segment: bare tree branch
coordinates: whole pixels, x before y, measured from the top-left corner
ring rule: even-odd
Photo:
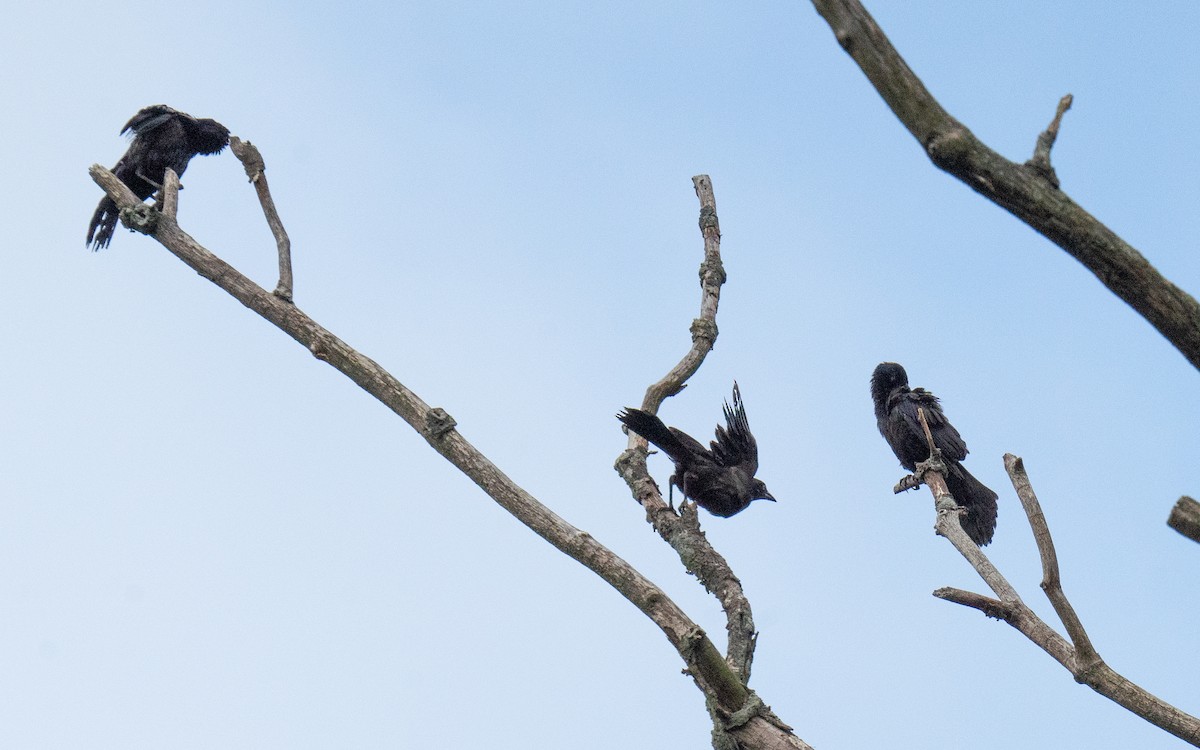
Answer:
[[[1037,171],[1056,188],[1060,187],[1060,182],[1051,164],[1050,152],[1057,138],[1063,116],[1073,103],[1073,98],[1072,94],[1067,94],[1060,101],[1053,120],[1044,132],[1037,139],[1034,155],[1026,164]]]
[[[1041,586],[1067,631],[1068,635],[1075,646],[1078,670],[1087,670],[1100,660],[1079,618],[1063,592],[1056,552],[1047,522],[1024,468],[1022,459],[1012,454],[1005,454],[1004,463],[1030,524],[1040,556],[1043,570],[1043,579]]]
[[[265,290],[198,243],[180,228],[175,219],[139,201],[129,188],[104,167],[95,163],[89,171],[93,179],[117,204],[123,222],[132,229],[149,234],[191,268],[306,347],[318,359],[333,366],[407,422],[429,445],[477,484],[493,500],[546,541],[597,574],[631,602],[660,628],[685,663],[687,673],[726,720],[725,729],[743,749],[802,750],[809,748],[765,707],[749,712],[745,709],[760,706],[709,638],[661,589],[586,532],[571,526],[510,479],[461,435],[454,421],[442,408],[432,408],[378,364],[360,353],[314,321],[293,304]]]
[[[677,552],[688,571],[694,574],[705,588],[718,599],[727,615],[728,644],[727,659],[731,668],[747,683],[751,673],[756,634],[750,605],[744,594],[740,582],[725,559],[714,549],[700,530],[697,511],[694,505],[681,507],[681,514],[676,516],[662,498],[658,488],[649,477],[645,462],[647,442],[635,433],[630,433],[629,449],[620,456],[615,467],[646,511],[647,519],[655,529]],[[648,387],[642,405],[643,410],[656,413],[663,400],[682,391],[687,381],[699,368],[714,344],[717,334],[716,315],[719,303],[720,289],[726,278],[720,254],[720,231],[711,179],[706,175],[697,175],[693,182],[701,206],[699,223],[704,242],[704,259],[700,267],[702,295],[699,316],[691,324],[692,345],[682,359],[662,379]]]
[[[646,466],[647,440],[630,431],[629,446],[618,458],[614,466],[645,510],[648,521],[659,535],[675,549],[685,567],[720,603],[725,614],[728,637],[726,662],[746,685],[750,678],[757,635],[749,602],[736,575],[725,558],[713,548],[700,528],[697,505],[684,501],[677,516],[662,498],[660,490],[650,477]],[[699,272],[702,293],[699,316],[691,324],[692,345],[679,362],[660,380],[648,387],[641,408],[655,414],[664,399],[683,391],[688,379],[699,369],[717,336],[716,316],[721,288],[726,279],[720,252],[720,231],[711,179],[706,175],[697,175],[693,182],[700,205],[699,225],[704,241],[704,257]],[[782,729],[790,730],[763,706],[760,711]],[[728,722],[730,717],[720,710],[713,717],[715,723]],[[753,693],[748,693],[748,702],[754,702]]]
[[[179,191],[181,187],[178,174],[172,169],[168,167],[164,172],[162,196],[162,205],[161,210],[163,214],[173,219],[177,218],[178,199]]]
[[[1009,161],[982,143],[963,125],[942,108],[894,48],[882,30],[858,0],[813,0],[814,6],[831,27],[839,44],[857,63],[883,99],[938,166],[1011,213],[1069,253],[1100,279],[1111,291],[1136,310],[1200,370],[1200,303],[1165,278],[1137,251],[1058,189],[1058,181],[1049,168],[1049,150],[1070,99],[1060,102],[1058,115],[1040,141],[1031,164],[1019,164]]]
[[[274,205],[265,173],[265,163],[259,151],[251,142],[232,136],[230,140],[230,149],[243,165],[250,182],[254,185],[266,219],[277,244],[279,268],[279,279],[274,294],[284,300],[289,302],[293,300],[293,280],[290,249],[290,240]]]
[[[1168,519],[1168,525],[1193,541],[1200,542],[1200,503],[1188,496],[1182,496],[1173,508]]]
[[[1006,453],[1005,465],[1031,525],[1043,564],[1042,587],[1070,636],[1069,642],[1042,620],[1020,599],[1015,590],[965,532],[959,522],[960,509],[946,489],[933,440],[925,430],[931,450],[931,460],[918,465],[918,475],[934,495],[938,518],[936,532],[947,538],[969,562],[1000,599],[995,599],[976,593],[953,588],[937,589],[933,596],[979,610],[987,616],[1005,621],[1063,665],[1075,679],[1149,722],[1200,748],[1200,720],[1168,704],[1117,673],[1103,661],[1092,645],[1080,620],[1062,590],[1056,554],[1049,529],[1020,458]],[[923,411],[917,414],[925,425]]]

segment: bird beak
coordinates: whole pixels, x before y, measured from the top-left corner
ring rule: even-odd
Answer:
[[[767,493],[761,498],[759,499],[764,499],[768,500],[772,502],[777,502],[775,498],[769,493]]]

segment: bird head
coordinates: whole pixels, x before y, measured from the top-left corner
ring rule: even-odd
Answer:
[[[771,494],[762,480],[754,479],[752,483],[752,500],[763,499],[775,502],[777,501]]]
[[[871,393],[876,403],[881,403],[894,388],[908,386],[908,379],[905,369],[899,364],[892,362],[883,362],[876,367],[871,378]]]

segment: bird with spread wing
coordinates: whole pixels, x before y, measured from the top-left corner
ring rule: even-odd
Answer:
[[[716,427],[716,437],[707,448],[689,435],[674,427],[668,427],[655,415],[636,408],[626,408],[616,416],[628,428],[659,448],[674,462],[675,471],[670,480],[670,488],[678,487],[683,495],[716,516],[729,517],[743,510],[757,499],[775,500],[762,480],[755,478],[758,467],[758,452],[756,440],[750,431],[739,388],[735,382],[733,389],[733,406],[726,402],[723,409],[727,425]]]
[[[217,154],[229,143],[230,130],[215,120],[196,118],[165,105],[151,105],[140,110],[122,127],[121,134],[131,134],[132,140],[129,147],[113,169],[113,173],[132,190],[139,199],[145,200],[162,188],[165,170],[170,168],[181,176],[194,156]],[[116,228],[118,217],[117,205],[106,195],[100,202],[89,225],[86,242],[95,250],[108,246]]]

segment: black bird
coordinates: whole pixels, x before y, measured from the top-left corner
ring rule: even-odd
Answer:
[[[916,464],[928,459],[930,450],[918,417],[918,408],[923,409],[935,444],[941,451],[947,465],[945,478],[948,489],[960,506],[967,510],[961,521],[964,530],[979,545],[986,545],[992,540],[997,520],[997,494],[969,473],[961,464],[968,452],[966,445],[958,432],[947,420],[935,395],[921,388],[909,389],[907,373],[901,365],[885,361],[876,367],[871,379],[871,391],[879,430],[905,469],[914,472]]]
[[[762,480],[754,478],[758,465],[757,444],[750,430],[738,387],[735,382],[733,390],[733,407],[726,402],[723,409],[727,426],[716,427],[716,437],[708,450],[698,441],[676,428],[666,426],[657,416],[636,408],[627,408],[616,416],[627,427],[662,450],[675,463],[675,472],[670,479],[670,487],[678,487],[684,495],[716,516],[729,517],[745,509],[755,499],[775,500]]]
[[[182,176],[192,156],[218,154],[229,143],[229,129],[212,119],[199,119],[164,105],[153,105],[141,109],[122,127],[121,134],[131,133],[132,143],[113,169],[114,174],[143,201],[161,189],[165,171],[169,167]],[[109,245],[117,224],[119,210],[111,199],[106,196],[100,201],[89,226],[86,242],[95,250]]]

